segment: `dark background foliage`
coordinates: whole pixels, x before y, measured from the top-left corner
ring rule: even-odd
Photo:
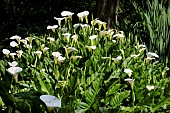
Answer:
[[[1,40],[8,38],[13,35],[28,35],[34,33],[43,34],[46,29],[46,26],[51,24],[51,25],[58,21],[56,21],[55,22],[54,17],[61,17],[61,12],[65,10],[71,11],[75,13],[86,10],[93,12],[95,4],[95,0],[1,0],[0,7],[0,34]]]
[[[54,20],[54,17],[61,17],[61,12],[65,10],[71,11],[77,14],[77,13],[85,10],[90,11],[90,14],[94,14],[95,16],[96,10],[96,4],[97,0],[1,0],[0,3],[0,41],[1,39],[0,45],[2,45],[4,40],[14,35],[19,35],[23,37],[28,36],[30,35],[28,34],[36,34],[40,35],[46,33],[46,26],[56,24],[57,20]],[[145,10],[147,9],[143,6],[145,6],[145,2],[142,1],[144,0],[132,0],[128,1],[124,0],[120,0],[120,6],[118,14],[118,24],[116,29],[124,30],[127,35],[131,30],[134,34],[134,28],[133,26],[137,23],[135,22],[141,21],[137,13],[134,8],[132,3],[135,2],[139,4],[139,6]]]

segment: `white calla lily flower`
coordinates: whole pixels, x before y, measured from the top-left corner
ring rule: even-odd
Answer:
[[[75,13],[73,13],[69,11],[63,11],[62,13],[61,11],[61,16],[66,17],[64,16],[68,17],[66,16],[71,16]]]
[[[60,18],[54,17],[55,20],[59,21],[64,20],[64,18]]]
[[[13,56],[17,54],[15,53],[10,53],[9,55]]]
[[[86,24],[81,24],[81,27],[84,28],[90,28],[90,25]]]
[[[60,18],[54,17],[54,19],[58,21],[58,25],[61,26],[61,21],[65,19],[64,18]]]
[[[89,12],[88,11],[84,11],[79,13],[76,15],[80,18],[83,18],[89,15]]]
[[[125,36],[122,34],[116,34],[112,36],[114,37],[112,38],[118,37],[116,38],[123,39],[124,39]]]
[[[34,54],[38,55],[39,59],[41,57],[42,53],[41,51],[35,51]]]
[[[151,86],[147,85],[146,87],[149,91],[154,89],[155,87],[156,86]]]
[[[7,55],[11,53],[10,52],[8,49],[4,49],[2,50],[3,54]]]
[[[132,54],[134,55],[129,55],[134,58],[140,56],[140,54],[135,55],[137,54]]]
[[[134,79],[128,78],[124,79],[124,81],[126,81],[130,83],[132,86],[134,83]]]
[[[103,59],[110,59],[112,57],[100,57]]]
[[[48,40],[50,40],[50,42],[54,42],[56,40],[52,37],[47,37]]]
[[[155,53],[149,52],[145,55],[147,55],[147,57],[152,57],[150,58],[154,57],[159,58],[159,56]]]
[[[14,53],[9,53],[9,54],[12,58],[13,60],[14,58],[14,56],[18,54]]]
[[[59,52],[52,52],[53,57],[57,58],[62,55],[61,54],[60,52]]]
[[[17,47],[18,45],[15,41],[11,41],[13,42],[10,42],[10,46],[13,47]]]
[[[114,60],[115,63],[119,63],[120,60],[122,60],[122,56],[117,56],[119,57],[113,58],[111,59]]]
[[[17,74],[22,71],[22,68],[20,67],[11,67],[6,70],[11,74],[15,76],[15,75],[19,75]]]
[[[28,40],[24,39],[19,40],[26,46],[27,46],[27,41]]]
[[[11,67],[7,69],[8,72],[13,75],[13,77],[16,83],[18,82],[18,75],[23,69],[20,67]]]
[[[73,51],[79,51],[75,48],[73,47],[63,47],[65,50],[67,54],[68,52],[68,54]]]
[[[54,29],[58,28],[58,25],[51,25],[53,26],[48,25],[47,28],[48,29]]]
[[[48,47],[44,47],[43,49],[43,53],[44,53],[48,50],[50,49]]]
[[[145,52],[143,51],[146,50],[146,48],[142,48],[138,51],[141,53]]]
[[[78,38],[78,35],[76,34],[71,37],[71,39],[72,37],[74,41],[77,42]]]
[[[65,61],[66,58],[61,56],[58,57],[58,62],[63,63],[61,62]]]
[[[129,77],[131,77],[133,71],[130,69],[124,69],[124,72],[128,74]]]
[[[13,35],[15,36],[10,37],[10,39],[14,39],[19,40],[21,39],[21,37],[17,35]]]
[[[134,55],[129,55],[136,60],[140,55],[140,54],[135,55],[137,54],[132,54]]]
[[[12,67],[14,67],[18,65],[19,64],[15,61],[11,62],[8,62],[8,64]]]
[[[41,95],[40,98],[40,100],[44,102],[48,109],[48,112],[50,112],[55,108],[60,108],[61,106],[61,99],[60,101],[57,97],[50,95]]]
[[[13,35],[15,36],[10,37],[10,39],[14,39],[17,40],[18,44],[20,44],[21,37],[17,35]]]
[[[40,98],[46,105],[48,107],[61,107],[61,100],[60,100],[54,96],[50,95],[41,95]]]
[[[54,30],[58,28],[58,25],[51,25],[53,26],[48,25],[47,28],[47,29],[51,29],[54,33],[56,31]]]
[[[93,50],[96,49],[96,46],[85,46],[88,48]]]
[[[61,28],[62,33],[63,32],[65,32],[69,29],[67,28]]]
[[[102,22],[101,20],[96,19],[96,23],[100,25],[101,25],[106,22]]]
[[[71,59],[73,59],[73,61],[76,61],[79,57],[81,60],[82,56],[71,56]]]
[[[100,31],[100,35],[104,36],[107,35],[108,32],[106,31]]]
[[[112,40],[113,44],[114,43],[118,42],[116,40]]]
[[[18,58],[21,58],[23,51],[21,50],[17,51],[16,51]]]
[[[69,33],[66,33],[62,34],[64,37],[66,37],[67,42],[69,42],[71,34]]]
[[[79,23],[73,25],[74,29],[76,29],[82,25]]]
[[[31,44],[28,44],[27,43],[26,48],[31,49],[32,47],[32,45]]]
[[[93,40],[97,38],[97,35],[93,35],[88,38],[91,40]]]
[[[32,37],[26,37],[25,40],[27,40],[31,45],[32,41],[32,40],[36,39]]]

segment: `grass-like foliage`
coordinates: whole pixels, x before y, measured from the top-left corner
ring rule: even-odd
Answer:
[[[170,6],[169,4],[167,8],[165,8],[163,1],[155,0],[146,0],[145,10],[141,9],[135,4],[134,4],[136,11],[139,15],[139,18],[141,18],[141,21],[139,26],[142,28],[137,30],[141,30],[144,34],[140,34],[144,36],[141,37],[143,41],[144,41],[147,43],[147,47],[148,51],[158,51],[156,52],[160,55],[161,61],[162,62],[169,65],[169,61],[168,61],[170,57],[169,49],[170,47],[170,29],[169,31],[170,25]]]
[[[123,32],[113,29],[106,29],[106,23],[93,18],[90,25],[88,19],[89,12],[85,11],[78,14],[79,20],[77,24],[72,25],[72,15],[75,13],[64,11],[61,14],[64,18],[53,18],[58,20],[58,24],[53,26],[46,26],[50,33],[43,36],[37,36],[31,35],[25,38],[15,35],[10,38],[11,42],[8,49],[5,48],[1,51],[4,53],[3,60],[0,61],[0,104],[1,112],[18,113],[44,113],[48,112],[57,113],[93,113],[140,112],[155,112],[166,111],[169,107],[169,99],[170,101],[168,84],[170,80],[166,75],[168,68],[159,62],[159,56],[155,53],[149,52],[145,53],[145,45],[139,44],[137,37],[135,43],[131,43],[131,37],[126,37]]]

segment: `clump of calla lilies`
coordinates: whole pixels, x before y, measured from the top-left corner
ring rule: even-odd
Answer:
[[[147,91],[149,94],[155,91],[156,88],[159,88],[156,79],[152,82],[153,74],[154,72],[149,68],[155,68],[152,63],[159,60],[159,55],[156,53],[147,51],[146,45],[138,43],[139,41],[134,42],[134,43],[130,41],[130,37],[126,37],[123,31],[112,29],[107,28],[107,23],[102,21],[97,18],[89,22],[88,17],[90,13],[88,11],[84,11],[77,14],[78,20],[80,22],[73,24],[72,21],[72,16],[76,14],[72,13],[74,12],[66,11],[61,12],[61,17],[53,17],[57,22],[53,25],[48,25],[47,30],[50,34],[40,37],[31,35],[28,37],[24,38],[17,35],[10,37],[11,42],[9,43],[10,49],[4,48],[2,51],[4,55],[4,59],[7,59],[8,68],[6,69],[8,73],[13,76],[16,83],[21,83],[24,82],[24,77],[29,78],[26,74],[30,75],[29,87],[35,90],[41,90],[40,92],[47,95],[42,95],[38,98],[46,105],[48,112],[53,112],[55,108],[61,108],[61,102],[63,96],[66,95],[72,99],[70,103],[74,103],[74,108],[77,109],[79,105],[81,105],[85,99],[81,99],[84,97],[87,98],[87,91],[91,84],[92,85],[91,90],[93,89],[97,90],[97,86],[95,87],[94,83],[96,83],[95,79],[100,78],[93,73],[100,74],[103,81],[104,82],[98,83],[103,87],[101,84],[103,83],[107,86],[107,81],[114,79],[118,79],[117,83],[118,82],[123,81],[119,85],[122,83],[130,87],[131,94],[127,97],[128,102],[132,102],[133,110],[137,101],[138,96],[134,93],[137,88],[142,89],[139,83],[145,83],[143,90]],[[72,84],[73,84],[71,80],[74,80],[76,87],[74,87],[76,91],[72,91],[73,95],[69,96],[67,94],[72,89],[64,89],[66,88],[70,88]],[[167,67],[164,69],[160,69],[160,77],[162,73],[162,78],[166,77],[166,71],[170,69]],[[147,74],[148,78],[145,82],[139,80],[146,78],[143,73]],[[38,89],[36,83],[38,84],[42,87]],[[17,80],[19,75],[22,81]],[[65,104],[62,100],[62,105],[69,104],[69,102]],[[109,101],[105,106],[109,106],[110,105]],[[120,92],[127,89],[121,89]],[[102,102],[108,100],[102,99]],[[108,78],[109,76],[109,80],[103,80]],[[105,88],[100,88],[104,91]],[[53,91],[48,90],[51,88]],[[73,97],[78,95],[82,96]],[[110,95],[114,97],[114,94]],[[145,71],[140,71],[143,69]],[[56,97],[58,97],[62,98],[60,99]],[[26,82],[23,84],[27,84]],[[87,104],[87,106],[91,104]],[[91,108],[91,107],[83,110]]]

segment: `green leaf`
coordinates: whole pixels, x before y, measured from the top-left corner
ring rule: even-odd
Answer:
[[[115,94],[119,89],[120,91],[120,88],[121,84],[112,84],[109,88],[107,92],[106,93],[107,97],[109,95]]]
[[[134,107],[129,107],[121,106],[121,110],[129,112],[133,112],[134,111]]]
[[[94,81],[92,83],[94,90],[98,92],[99,89],[101,84],[101,78],[102,77],[98,78]]]
[[[87,91],[86,89],[85,96],[85,98],[88,104],[90,105],[95,101],[95,97],[97,93],[97,92],[90,87]]]
[[[38,74],[37,73],[37,78],[39,82],[39,83],[41,86],[41,90],[47,93],[48,94],[52,94],[52,88],[51,90],[52,87],[50,83],[49,84],[48,79],[46,80],[42,80],[44,79],[43,74],[37,72]]]
[[[90,105],[89,107],[89,104],[83,102],[79,102],[81,103],[79,104],[77,109],[76,109],[75,113],[85,113],[85,111],[89,109]]]
[[[156,105],[151,108],[151,111],[154,112],[164,105],[166,104],[170,101],[170,97],[165,97],[161,99]],[[169,103],[169,104],[170,104],[170,103]]]
[[[124,99],[128,97],[130,93],[130,91],[127,91],[126,89],[126,91],[118,93],[111,99],[110,104],[113,108],[115,108],[120,105],[123,100]]]

